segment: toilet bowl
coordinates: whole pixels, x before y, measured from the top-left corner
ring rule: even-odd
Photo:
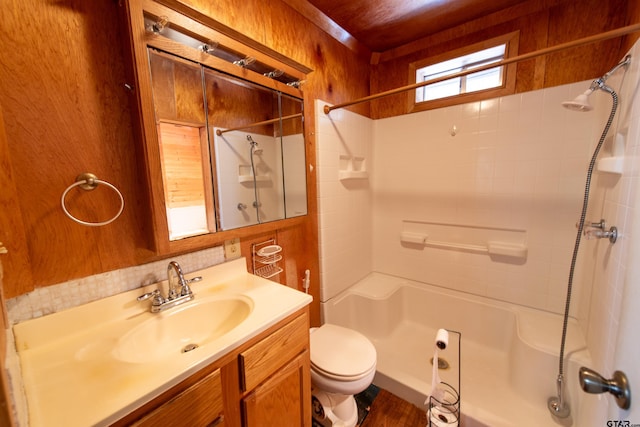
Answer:
[[[324,426],[337,426],[352,427],[356,425],[358,418],[357,406],[353,395],[362,392],[372,383],[376,370],[376,350],[372,343],[362,334],[356,331],[333,324],[325,324],[318,328],[312,328],[310,333],[311,363],[311,380],[313,388],[313,413],[314,419]]]

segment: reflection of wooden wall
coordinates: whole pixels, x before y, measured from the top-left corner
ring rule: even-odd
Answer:
[[[184,122],[205,125],[204,109],[204,100],[201,79],[201,72],[199,66],[176,59],[168,55],[151,51],[149,52],[156,117],[157,120],[167,120]]]
[[[301,101],[285,96],[283,96],[281,106],[282,104],[282,116],[289,116],[301,113],[302,109]],[[282,131],[283,136],[298,134],[303,134],[303,123],[300,118],[296,118],[283,121],[282,126],[283,126]]]
[[[202,157],[201,140],[201,128],[167,123],[159,123],[159,131],[160,151],[162,160],[165,196],[165,202],[168,208],[186,207],[205,204],[205,192]],[[206,136],[203,143],[206,147]]]
[[[233,128],[272,119],[278,116],[276,95],[273,91],[250,84],[244,84],[238,81],[211,70],[207,70],[205,77],[209,123],[211,127],[226,128]],[[245,129],[249,132],[266,135],[274,137],[274,125],[262,125]]]

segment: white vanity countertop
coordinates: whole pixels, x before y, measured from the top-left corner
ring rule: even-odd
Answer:
[[[15,325],[14,330],[29,409],[30,427],[109,425],[239,346],[311,302],[312,296],[248,273],[245,258],[235,260],[186,275],[187,277],[202,276],[204,280],[190,284],[196,299],[163,313],[205,300],[239,297],[252,303],[252,310],[245,320],[223,336],[202,344],[194,351],[153,358],[141,363],[131,363],[115,357],[115,349],[125,334],[144,322],[160,315],[149,312],[150,301],[138,302],[136,297],[155,288],[155,285],[127,292],[44,317],[31,320]]]

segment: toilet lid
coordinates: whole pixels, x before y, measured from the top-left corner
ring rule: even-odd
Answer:
[[[355,379],[365,376],[375,369],[376,361],[376,351],[374,346],[363,334],[350,329],[330,324],[325,324],[319,328],[313,330],[310,336],[310,351],[311,366],[331,377]]]

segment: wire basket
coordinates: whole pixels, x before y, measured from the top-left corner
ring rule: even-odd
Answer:
[[[439,385],[440,390],[443,392],[443,396],[439,400],[432,396],[429,398],[427,414],[428,424],[429,427],[445,427],[449,426],[454,427],[458,427],[460,418],[460,396],[454,387],[447,383],[441,382]]]
[[[275,239],[269,239],[269,240],[259,243],[252,244],[253,273],[264,278],[271,278],[281,273],[283,270],[277,263],[282,260],[282,247],[276,244]]]

